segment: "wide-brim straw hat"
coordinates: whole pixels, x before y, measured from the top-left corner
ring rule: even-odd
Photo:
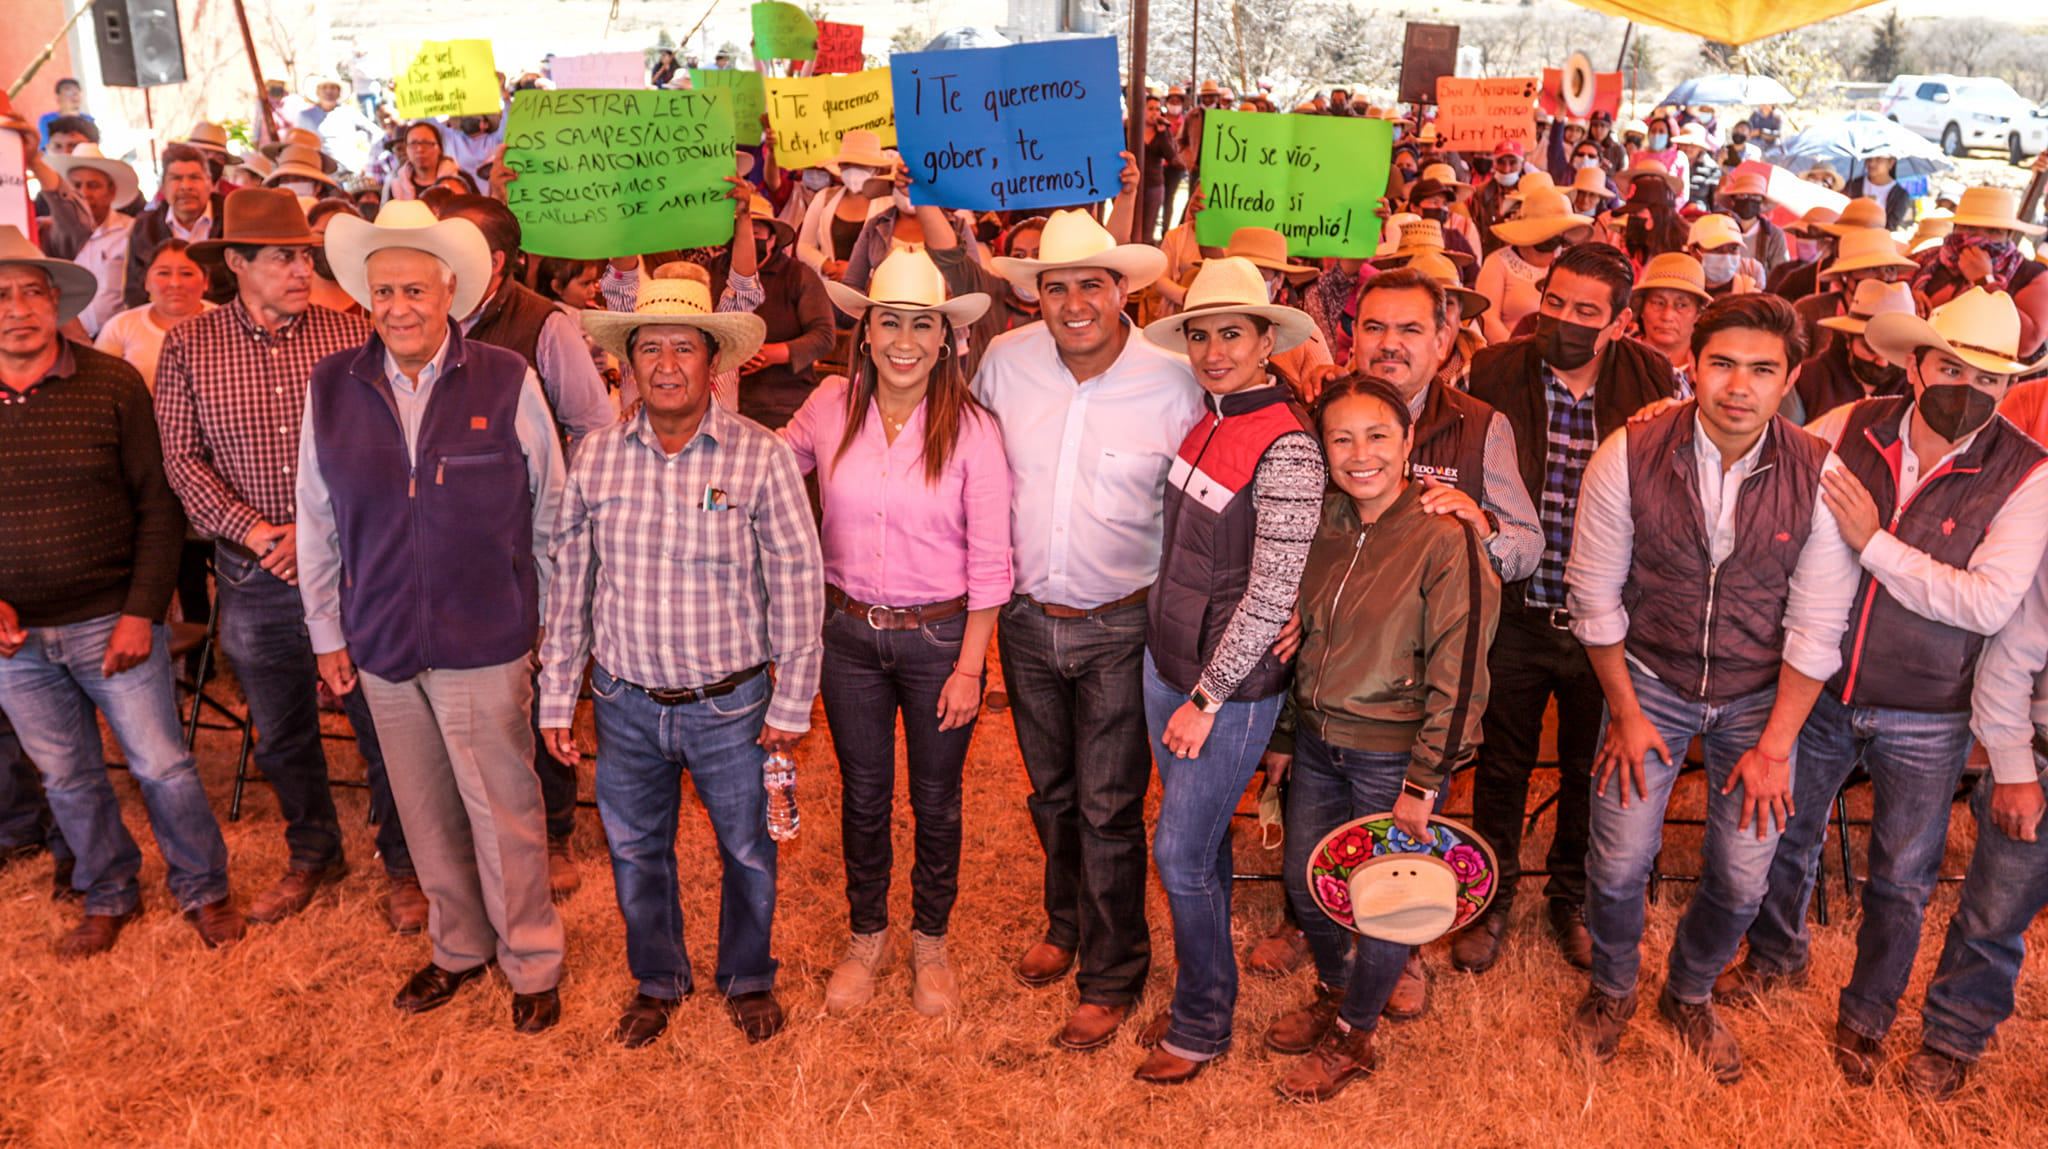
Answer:
[[[1688,243],[1705,251],[1724,246],[1731,243],[1739,244],[1743,241],[1739,224],[1730,216],[1718,213],[1707,213],[1693,221],[1688,232]]]
[[[877,133],[863,129],[848,130],[842,135],[839,148],[834,155],[820,162],[819,166],[837,176],[843,164],[873,169],[879,174],[894,172],[896,160],[884,152]]]
[[[139,180],[133,168],[125,162],[104,156],[97,144],[88,142],[79,144],[70,155],[49,153],[46,157],[52,168],[67,178],[74,169],[84,168],[101,172],[109,177],[114,186],[113,204],[117,206],[129,203],[139,195]]]
[[[1907,242],[1907,255],[1915,256],[1932,247],[1940,246],[1953,231],[1954,222],[1949,212],[1937,210],[1924,215],[1917,221],[1914,235]]]
[[[1434,181],[1446,189],[1469,191],[1472,186],[1467,182],[1461,182],[1457,177],[1456,170],[1448,163],[1437,162],[1429,164],[1422,168],[1419,174],[1421,181]],[[1433,141],[1435,129],[1433,124],[1423,126],[1422,132],[1430,138],[1424,142]]]
[[[319,163],[320,154],[296,145],[287,145],[276,154],[274,167],[264,178],[264,187],[273,186],[286,180],[297,179],[317,182],[339,191],[340,185]]]
[[[216,153],[224,160],[232,162],[234,158],[228,150],[228,137],[224,128],[219,124],[203,120],[194,124],[184,139],[178,142]]]
[[[2018,216],[2016,194],[2008,190],[1989,187],[1972,187],[1964,190],[1951,216],[1951,223],[1956,226],[1971,226],[2016,231],[2029,236],[2042,236],[2048,228],[2023,221]]]
[[[1720,189],[1720,194],[1729,197],[1746,195],[1765,196],[1768,191],[1768,182],[1763,175],[1755,172],[1741,172],[1731,175]]]
[[[1467,322],[1484,314],[1491,304],[1490,299],[1481,293],[1464,287],[1457,267],[1442,250],[1432,251],[1425,250],[1409,257],[1403,266],[1431,277],[1458,303],[1460,310],[1460,322]]]
[[[995,257],[991,262],[994,271],[1028,292],[1037,293],[1039,275],[1045,271],[1072,268],[1100,267],[1123,276],[1128,291],[1134,292],[1156,281],[1166,270],[1167,256],[1160,248],[1139,244],[1117,244],[1109,232],[1084,210],[1055,211],[1047,220],[1041,233],[1039,258]]]
[[[1839,236],[1835,259],[1820,272],[1819,278],[1824,281],[1850,272],[1888,266],[1917,271],[1919,264],[1901,253],[1897,243],[1888,232],[1881,229],[1855,229]]]
[[[976,322],[987,312],[991,297],[976,291],[948,299],[944,277],[926,252],[902,250],[891,253],[874,269],[867,294],[835,281],[826,281],[825,288],[833,303],[844,313],[858,318],[871,307],[907,312],[931,312],[941,314],[956,328]]]
[[[1597,165],[1580,168],[1574,172],[1573,181],[1567,190],[1572,193],[1596,193],[1608,198],[1614,194],[1606,172]]]
[[[1234,229],[1224,256],[1246,259],[1262,269],[1281,272],[1292,283],[1299,284],[1312,280],[1321,274],[1321,269],[1314,265],[1293,263],[1289,258],[1286,237],[1277,230],[1253,226]]]
[[[1657,161],[1650,159],[1641,159],[1632,164],[1621,174],[1620,179],[1630,187],[1632,200],[1638,180],[1650,176],[1655,176],[1665,184],[1675,196],[1682,195],[1685,189],[1683,180]]]
[[[0,267],[17,264],[37,266],[46,272],[58,291],[57,323],[60,328],[86,309],[99,290],[97,277],[89,270],[71,261],[48,258],[15,225],[0,225]]]
[[[1702,265],[1694,256],[1681,252],[1668,252],[1653,257],[1644,267],[1640,277],[1632,290],[1636,292],[1658,289],[1681,291],[1696,296],[1704,303],[1712,301],[1713,297],[1707,289]]]
[[[1193,318],[1227,314],[1255,315],[1271,322],[1275,353],[1284,352],[1309,341],[1314,333],[1314,321],[1302,310],[1269,302],[1263,274],[1255,264],[1239,256],[1205,261],[1189,287],[1182,311],[1157,320],[1143,328],[1145,337],[1156,345],[1184,354],[1188,351],[1184,325]]]
[[[1931,346],[1983,370],[2003,375],[2015,374],[2029,367],[2018,359],[2021,330],[2020,315],[2011,297],[2004,293],[1990,293],[1975,287],[1938,308],[1925,320],[1914,313],[1889,312],[1872,317],[1863,334],[1870,347],[1894,366],[1908,366],[1917,351]]]
[[[1593,218],[1575,214],[1566,195],[1553,189],[1527,198],[1520,213],[1513,218],[1496,223],[1492,229],[1494,235],[1505,243],[1520,246],[1534,245],[1559,236],[1578,228],[1591,228],[1595,222]]]
[[[718,354],[713,364],[713,372],[733,371],[755,355],[766,339],[766,322],[751,312],[714,312],[708,273],[701,267],[683,260],[662,265],[641,279],[633,312],[585,310],[578,315],[593,341],[622,362],[631,363],[628,342],[633,331],[646,326],[692,326],[707,333],[718,345]]]
[[[1888,284],[1873,278],[1858,282],[1856,291],[1849,304],[1849,314],[1823,318],[1818,321],[1820,326],[1850,334],[1864,334],[1872,317],[1892,313],[1918,314],[1911,286],[1904,282]]]
[[[1498,865],[1490,844],[1467,826],[1432,815],[1428,840],[1412,839],[1396,825],[1390,812],[1350,821],[1327,834],[1310,853],[1306,871],[1307,888],[1316,906],[1337,924],[1350,931],[1399,944],[1420,945],[1475,922],[1497,894]]]
[[[749,198],[749,216],[753,221],[769,224],[773,232],[775,245],[779,248],[793,241],[796,231],[792,225],[776,217],[773,207],[764,197],[757,194]],[[743,177],[747,174],[743,169],[739,174]]]
[[[220,261],[227,247],[239,245],[268,246],[319,246],[322,241],[311,230],[294,194],[282,188],[242,188],[231,192],[224,198],[218,236],[190,244],[188,255],[196,262],[204,264]]]
[[[300,148],[315,154],[322,170],[330,174],[338,169],[338,161],[324,153],[324,141],[318,132],[300,127],[294,127],[287,130],[280,141],[263,145],[258,152],[282,163],[286,162],[279,154],[289,148]]]
[[[1546,171],[1525,169],[1515,187],[1502,197],[1507,201],[1526,201],[1531,197],[1544,192],[1557,190],[1553,177]]]
[[[1886,221],[1885,208],[1872,197],[1861,197],[1851,200],[1841,209],[1833,222],[1817,225],[1818,230],[1837,237],[1842,237],[1858,231],[1883,230]]]
[[[1710,150],[1714,146],[1705,129],[1698,123],[1694,122],[1686,125],[1672,141],[1673,146],[1688,145]]]
[[[1374,256],[1370,261],[1375,267],[1388,268],[1402,266],[1417,256],[1432,254],[1445,258],[1457,266],[1469,266],[1473,261],[1472,256],[1466,252],[1447,249],[1441,224],[1436,220],[1417,217],[1406,217],[1400,220],[1398,243],[1394,250]]]
[[[1812,238],[1822,234],[1833,234],[1826,231],[1827,226],[1834,224],[1839,215],[1835,209],[1824,207],[1814,207],[1806,212],[1799,221],[1785,225],[1782,230],[1787,234],[1803,238]]]
[[[337,214],[329,224],[323,243],[335,280],[351,298],[368,310],[372,305],[366,262],[373,253],[389,248],[413,249],[431,254],[452,269],[457,279],[449,313],[457,318],[469,316],[481,304],[492,273],[491,252],[480,230],[472,221],[458,217],[438,221],[429,207],[416,200],[393,200],[380,209],[374,223],[349,214]]]

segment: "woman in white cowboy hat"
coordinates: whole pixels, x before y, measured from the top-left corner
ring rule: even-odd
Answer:
[[[900,161],[882,149],[878,135],[862,128],[845,132],[834,155],[817,165],[838,183],[816,193],[797,229],[797,254],[829,281],[842,277],[868,219],[891,204],[894,174]]]
[[[835,282],[825,285],[840,309],[858,318],[851,375],[826,378],[782,431],[804,472],[816,472],[822,509],[825,598],[823,697],[842,776],[842,822],[851,936],[847,953],[827,984],[825,1004],[836,1015],[868,1003],[877,974],[889,959],[892,812],[898,715],[903,724],[916,856],[911,872],[912,1005],[920,1014],[937,1017],[957,1008],[961,991],[945,945],[958,886],[963,768],[982,698],[987,655],[997,616],[1012,590],[1009,544],[1010,474],[996,423],[973,397],[958,357],[964,330],[988,310],[989,296],[976,293],[949,298],[940,271],[923,252],[898,252],[881,261],[866,295]]]
[[[2039,239],[2048,229],[2019,219],[2017,196],[2011,191],[1986,187],[1966,188],[1951,217],[1951,230],[1940,246],[1916,256],[1921,268],[1912,283],[1936,307],[1976,286],[2011,295],[2023,322],[2022,357],[2031,358],[2039,353],[2048,324],[2048,265],[2026,257],[2020,246],[2021,237]]]
[[[1504,244],[1484,259],[1474,287],[1491,301],[1492,308],[1482,320],[1488,340],[1495,343],[1507,340],[1524,317],[1536,313],[1540,300],[1540,284],[1558,250],[1589,239],[1595,221],[1590,217],[1574,214],[1564,193],[1548,189],[1525,196],[1519,214],[1493,225],[1493,235]]]
[[[1269,366],[1271,357],[1310,339],[1315,326],[1303,311],[1270,303],[1263,270],[1247,258],[1228,257],[1206,261],[1189,289],[1185,310],[1147,326],[1146,339],[1186,356],[1204,393],[1204,416],[1185,439],[1167,479],[1161,568],[1150,600],[1142,697],[1163,795],[1152,850],[1172,912],[1178,968],[1173,1006],[1145,1029],[1139,1041],[1155,1047],[1135,1076],[1153,1084],[1180,1084],[1231,1046],[1237,973],[1230,928],[1230,829],[1232,814],[1260,760],[1280,709],[1290,668],[1270,650],[1291,613],[1327,477],[1306,413]]]
[[[1288,255],[1286,237],[1276,230],[1260,227],[1241,227],[1233,231],[1224,256],[1244,259],[1257,268],[1264,279],[1269,302],[1292,308],[1301,308],[1306,294],[1324,273],[1317,265],[1293,262]],[[1321,331],[1312,324],[1309,338],[1294,347],[1276,351],[1268,360],[1274,374],[1294,389],[1298,398],[1311,402],[1314,394],[1306,388],[1315,369],[1333,364],[1333,354]]]

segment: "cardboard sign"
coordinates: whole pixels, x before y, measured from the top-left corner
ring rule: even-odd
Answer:
[[[725,178],[736,171],[729,91],[530,90],[518,93],[505,125],[506,164],[519,174],[507,187],[507,202],[522,224],[524,250],[536,254],[581,260],[729,243],[733,232],[734,210]]]
[[[767,111],[766,89],[762,75],[752,70],[690,68],[689,74],[693,90],[730,92],[730,105],[736,142],[741,146],[752,147],[760,145],[762,130],[761,116]]]
[[[556,89],[639,89],[649,86],[643,55],[639,50],[556,57],[549,64],[550,77]]]
[[[815,166],[837,152],[844,132],[862,128],[876,133],[883,148],[896,146],[897,129],[890,68],[883,68],[851,74],[765,79],[770,125],[774,132],[777,164],[791,170]]]
[[[863,52],[864,26],[818,20],[816,24],[818,40],[813,74],[842,74],[862,71],[866,65]]]
[[[1206,207],[1197,217],[1197,241],[1206,246],[1227,246],[1234,230],[1246,226],[1269,227],[1287,236],[1289,255],[1307,257],[1338,256],[1358,258],[1375,255],[1381,228],[1375,209],[1388,180],[1392,142],[1391,123],[1375,119],[1210,111],[1204,117],[1200,167]]]
[[[762,0],[752,5],[753,55],[758,60],[779,59],[812,60],[818,52],[819,30],[812,18],[797,5],[776,0]]]
[[[495,74],[491,43],[487,40],[451,40],[393,44],[391,51],[398,118],[408,120],[437,116],[492,115],[502,111],[501,94]]]
[[[1436,122],[1441,149],[1459,151],[1490,151],[1503,141],[1519,141],[1527,151],[1535,147],[1534,106],[1541,82],[1535,77],[1491,79],[1444,76],[1437,80],[1438,116]]]
[[[1436,99],[1436,82],[1442,76],[1455,76],[1460,26],[1411,22],[1406,23],[1402,63],[1398,86],[1398,100],[1414,105],[1433,103]]]
[[[1008,209],[1064,206],[1103,201],[1120,191],[1121,153],[1125,149],[1116,39],[1106,37],[1021,44],[1003,47],[892,55],[903,156],[915,179],[909,191],[914,202],[973,209]]]
[[[0,134],[0,177],[0,225],[13,225],[34,245],[40,246],[32,201],[29,195],[26,177],[25,148],[18,136],[10,132]]]

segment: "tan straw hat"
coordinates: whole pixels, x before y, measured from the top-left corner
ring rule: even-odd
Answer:
[[[308,180],[322,184],[339,191],[339,185],[320,164],[320,153],[294,144],[285,146],[277,153],[275,165],[264,178],[264,187],[273,186],[287,180]]]
[[[1442,251],[1423,251],[1407,259],[1405,268],[1428,276],[1437,281],[1458,303],[1460,310],[1460,322],[1468,322],[1483,314],[1491,306],[1491,301],[1481,293],[1463,286],[1457,265],[1453,264]]]
[[[1738,245],[1742,240],[1740,227],[1731,216],[1715,213],[1699,216],[1691,225],[1688,234],[1688,243],[1706,251],[1733,243]]]
[[[1041,232],[1039,258],[996,257],[991,261],[993,270],[1031,293],[1038,291],[1038,277],[1043,271],[1073,268],[1102,268],[1121,275],[1132,293],[1156,281],[1165,270],[1168,257],[1158,248],[1140,244],[1117,244],[1109,232],[1084,210],[1055,211],[1047,220]]]
[[[1818,276],[1824,280],[1852,271],[1888,266],[1917,270],[1918,263],[1900,253],[1896,242],[1889,233],[1881,229],[1857,228],[1841,234],[1838,243],[1836,257]]]
[[[1591,227],[1595,221],[1590,217],[1574,214],[1566,194],[1555,190],[1550,190],[1528,198],[1519,214],[1513,218],[1495,224],[1492,229],[1495,236],[1506,243],[1514,245],[1534,245],[1562,235],[1575,229]]]
[[[837,175],[843,164],[873,169],[877,173],[893,172],[896,162],[885,153],[875,132],[863,129],[855,129],[844,132],[837,152],[831,157],[822,161],[817,165]]]
[[[1525,170],[1515,187],[1502,198],[1508,201],[1524,201],[1540,193],[1557,190],[1554,180],[1548,172],[1539,170]]]
[[[2019,313],[2011,297],[2004,293],[1987,293],[1981,288],[1974,288],[1933,311],[1926,320],[1911,312],[1888,312],[1871,318],[1863,336],[1872,349],[1895,366],[1908,366],[1919,349],[1933,347],[1982,370],[2009,376],[2029,367],[2018,359],[2021,325]]]
[[[2042,236],[2048,228],[2024,222],[2018,217],[2016,193],[2008,190],[1989,187],[1972,187],[1964,190],[1951,217],[1953,225],[1979,227],[2017,231],[2029,236]]]
[[[187,136],[180,142],[206,150],[218,153],[222,159],[233,160],[228,150],[228,137],[223,127],[219,124],[203,120],[194,124]]]
[[[1915,233],[1907,242],[1906,246],[1908,255],[1915,256],[1930,248],[1940,246],[1953,231],[1954,223],[1951,213],[1937,209],[1921,217],[1916,223]]]
[[[1287,351],[1308,341],[1314,333],[1313,319],[1298,309],[1269,303],[1265,279],[1257,266],[1242,257],[1226,257],[1205,262],[1189,287],[1182,312],[1156,320],[1143,329],[1146,339],[1162,347],[1185,354],[1188,350],[1184,327],[1190,319],[1209,315],[1242,314],[1261,316],[1272,324],[1275,353]]]
[[[1293,263],[1288,257],[1286,237],[1275,229],[1247,226],[1235,229],[1225,250],[1225,256],[1246,259],[1262,269],[1279,271],[1296,284],[1312,280],[1321,274],[1321,269],[1313,265]]]
[[[280,152],[293,147],[304,149],[318,155],[321,169],[330,174],[338,170],[338,162],[324,153],[325,142],[318,132],[300,127],[294,127],[287,130],[280,141],[263,145],[258,153],[280,162]]]
[[[1706,287],[1703,267],[1695,257],[1682,252],[1668,252],[1653,257],[1645,266],[1633,290],[1639,292],[1655,289],[1675,290],[1697,296],[1703,303],[1711,302],[1713,297]]]
[[[338,213],[329,224],[323,244],[336,281],[349,296],[367,309],[373,305],[365,267],[371,254],[387,248],[413,249],[433,255],[453,271],[457,281],[449,312],[459,318],[472,314],[481,303],[492,273],[491,252],[479,228],[471,221],[457,216],[438,221],[429,207],[417,200],[393,200],[378,211],[375,224],[347,213]]]
[[[1462,251],[1452,251],[1446,247],[1442,225],[1436,220],[1411,216],[1400,217],[1397,245],[1393,251],[1374,256],[1371,261],[1374,266],[1385,268],[1403,266],[1416,257],[1427,254],[1438,256],[1458,266],[1467,266],[1473,262],[1472,256]]]
[[[1883,230],[1885,222],[1885,209],[1872,197],[1859,197],[1850,201],[1839,213],[1836,219],[1831,223],[1819,225],[1818,230],[1840,237],[1856,231]]]
[[[1419,179],[1434,180],[1443,187],[1458,190],[1471,190],[1470,183],[1458,181],[1456,170],[1448,163],[1439,162],[1429,164],[1422,168],[1419,174]],[[1435,137],[1435,124],[1427,124],[1422,129],[1425,139],[1421,142],[1432,142]]]
[[[1838,220],[1838,213],[1831,208],[1817,206],[1807,211],[1800,220],[1785,226],[1782,230],[1787,234],[1807,238],[1829,233],[1825,231],[1825,226],[1833,224]]]
[[[97,278],[91,271],[71,261],[48,258],[14,225],[0,225],[0,268],[19,264],[39,267],[49,276],[58,292],[57,323],[60,327],[73,319],[89,305],[99,290]]]
[[[894,251],[875,268],[866,294],[833,280],[824,283],[829,297],[842,312],[859,318],[872,306],[903,312],[934,312],[944,315],[953,326],[960,327],[980,319],[991,302],[986,293],[968,293],[949,299],[942,274],[925,251]]]
[[[752,357],[766,339],[766,325],[759,316],[748,312],[713,312],[708,271],[693,263],[678,261],[662,265],[641,278],[634,311],[629,313],[585,309],[579,317],[594,342],[620,360],[630,364],[628,344],[632,332],[646,326],[692,326],[707,333],[719,345],[713,371],[732,371]]]
[[[1606,172],[1597,165],[1580,168],[1575,171],[1569,190],[1574,193],[1597,193],[1605,197],[1613,195]]]
[[[1856,291],[1850,302],[1848,315],[1828,317],[1818,320],[1819,326],[1851,334],[1863,334],[1872,318],[1881,314],[1893,313],[1918,314],[1910,284],[1901,282],[1889,284],[1869,278],[1858,283]]]

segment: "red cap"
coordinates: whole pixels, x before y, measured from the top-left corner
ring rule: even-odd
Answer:
[[[1496,146],[1492,154],[1496,157],[1508,154],[1519,156],[1524,155],[1524,149],[1520,141],[1514,140],[1504,140]]]

